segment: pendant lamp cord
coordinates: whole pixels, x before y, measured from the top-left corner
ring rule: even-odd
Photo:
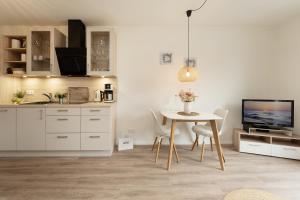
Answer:
[[[189,63],[187,63],[189,67],[190,59],[189,55],[190,39],[190,17],[193,11],[197,11],[199,10],[206,4],[207,0],[205,0],[201,5],[199,8],[192,10],[187,10],[186,12],[188,19],[188,60],[186,61]]]

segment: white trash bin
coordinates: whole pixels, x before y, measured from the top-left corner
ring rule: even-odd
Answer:
[[[126,137],[122,137],[118,139],[118,151],[131,150],[133,150],[133,138],[128,136],[124,136]]]

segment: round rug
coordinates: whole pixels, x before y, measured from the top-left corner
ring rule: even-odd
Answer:
[[[253,189],[240,189],[231,192],[225,196],[224,200],[283,200],[283,199],[277,196],[265,191]]]

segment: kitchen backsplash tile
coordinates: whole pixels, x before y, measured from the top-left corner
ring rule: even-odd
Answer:
[[[67,78],[26,78],[21,80],[21,89],[25,91],[29,90],[33,91],[33,95],[26,95],[25,101],[38,101],[47,100],[47,98],[41,94],[46,93],[52,93],[53,95],[57,92],[67,92],[68,87],[89,87],[89,96],[90,94],[89,100],[92,101],[94,100],[94,94],[96,90],[104,90],[104,84],[109,83],[113,84],[114,94],[117,100],[117,78],[108,78],[74,77],[69,77]]]

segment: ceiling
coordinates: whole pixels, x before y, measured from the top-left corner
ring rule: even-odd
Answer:
[[[81,19],[88,25],[138,26],[143,25],[145,26],[178,25],[186,24],[185,10],[197,8],[201,4],[203,0],[0,0],[0,25],[65,25],[67,19]],[[207,4],[198,12],[193,14],[191,20],[192,24],[225,26],[238,25],[257,25],[268,26],[277,25],[283,23],[289,19],[300,14],[300,0],[208,0]]]

